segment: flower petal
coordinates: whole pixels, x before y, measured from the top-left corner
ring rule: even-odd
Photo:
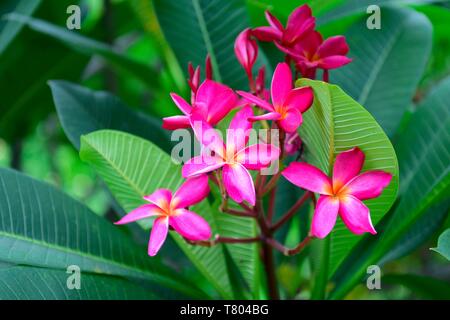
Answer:
[[[146,200],[152,203],[157,206],[161,209],[166,212],[168,212],[169,205],[172,199],[172,194],[171,190],[165,189],[159,189],[157,190],[151,194],[143,197]]]
[[[262,115],[254,116],[253,116],[249,118],[249,121],[255,122],[253,121],[268,120],[278,120],[282,117],[281,116],[278,112],[270,112]]]
[[[200,176],[187,179],[180,187],[176,192],[172,199],[171,205],[173,209],[178,208],[185,208],[195,204],[201,201],[209,194],[210,190],[208,182],[208,175],[200,175]]]
[[[184,116],[178,115],[180,116],[175,116],[167,117],[163,118],[163,123],[162,127],[167,130],[176,130],[178,129],[189,128],[190,126],[189,116]]]
[[[183,98],[178,95],[174,93],[171,93],[170,95],[172,99],[177,106],[185,115],[189,115],[191,113],[192,109],[191,105],[184,100]]]
[[[321,195],[319,198],[315,209],[313,218],[311,226],[311,231],[312,235],[318,238],[325,238],[331,231],[335,225],[339,209],[339,199],[334,197]]]
[[[315,19],[312,15],[312,12],[309,6],[305,4],[295,9],[290,15],[287,22],[286,29],[283,35],[283,42],[288,42],[286,43],[292,44],[302,38],[312,30],[314,29],[315,25]]]
[[[308,110],[311,105],[312,105],[314,97],[313,90],[309,87],[301,87],[290,91],[287,97],[285,102],[285,106],[293,108],[295,108],[301,112],[302,113],[303,113]]]
[[[362,168],[364,162],[365,156],[363,152],[357,147],[351,149],[341,153],[336,156],[336,158],[333,169],[333,189],[336,194],[340,189],[344,185],[358,174]]]
[[[279,158],[280,154],[280,149],[271,144],[260,143],[258,144],[252,145],[240,151],[237,155],[237,159],[243,161],[241,162],[244,166],[244,167],[250,170],[258,170],[265,167],[270,166],[271,162]]]
[[[164,213],[157,205],[151,204],[145,204],[133,210],[127,214],[118,221],[113,224],[120,225],[125,224],[136,221],[142,219],[152,217],[152,216],[163,215]]]
[[[295,132],[302,123],[302,116],[299,110],[295,108],[290,108],[282,119],[278,121],[279,125],[287,132],[290,133]]]
[[[235,107],[237,106],[237,97],[234,93],[233,90],[225,85],[219,83],[212,80],[206,79],[200,86],[197,92],[196,97],[196,104],[203,104],[206,106],[207,112],[206,118],[207,122],[213,125],[217,124],[221,120]]]
[[[343,56],[344,56],[348,53],[349,49],[348,45],[344,36],[332,36],[327,39],[322,43],[318,49],[317,53],[320,58],[323,58],[336,55]]]
[[[244,68],[247,74],[251,74],[253,65],[255,63],[258,53],[258,47],[256,41],[251,36],[251,30],[248,28],[242,31],[238,36],[235,41],[234,46],[234,51],[237,58],[239,62]]]
[[[227,131],[227,137],[226,144],[227,152],[234,149],[236,153],[237,152],[245,147],[248,141],[250,134],[250,129],[252,128],[252,124],[248,119],[253,116],[253,109],[249,106],[244,106],[241,110],[237,112],[233,118]]]
[[[265,12],[265,16],[271,27],[281,32],[284,31],[284,28],[280,21],[273,15],[269,12],[271,11],[266,10]]]
[[[345,192],[348,193],[361,200],[371,199],[380,196],[384,188],[388,186],[392,178],[392,174],[379,170],[373,170],[361,174],[357,176],[348,182],[344,188]]]
[[[252,33],[258,40],[268,42],[281,40],[282,34],[281,32],[271,27],[267,26],[263,26],[261,27],[253,28]]]
[[[251,205],[255,205],[255,190],[253,181],[251,176],[245,167],[240,164],[235,164],[233,165],[225,165],[223,168],[223,180],[225,188],[228,194],[235,202],[240,203],[245,200],[251,204]]]
[[[205,155],[194,157],[189,160],[183,165],[182,170],[182,176],[185,178],[213,171],[223,166],[224,162],[222,158],[209,156]]]
[[[285,178],[292,183],[304,189],[317,193],[328,195],[332,194],[331,191],[331,181],[322,171],[315,167],[309,164],[305,163],[296,162],[292,162],[282,173]]]
[[[169,220],[167,216],[162,217],[158,218],[154,221],[150,236],[148,247],[148,255],[151,256],[155,256],[158,252],[163,244],[167,236],[168,230],[168,220]]]
[[[370,216],[370,212],[366,205],[352,195],[347,195],[347,196],[340,198],[340,203],[339,212],[341,217],[348,228],[355,234],[361,234],[365,232],[368,232],[372,234],[377,234],[372,224]]]
[[[271,88],[271,94],[272,102],[274,106],[283,106],[286,99],[293,86],[292,81],[292,74],[288,64],[286,63],[279,63],[276,68],[272,79]]]
[[[255,96],[252,94],[242,91],[238,91],[236,92],[250,102],[270,112],[273,112],[274,110],[273,106],[268,102],[260,98]]]
[[[205,219],[199,215],[193,212],[183,209],[177,209],[175,215],[171,216],[169,220],[170,225],[181,235],[186,238],[193,241],[204,240],[208,240],[211,236],[211,229],[209,225]]]
[[[194,111],[190,118],[191,126],[197,138],[200,142],[205,148],[213,151],[217,154],[222,157],[224,156],[225,146],[219,134],[211,125],[206,122],[200,114]]]
[[[345,56],[335,55],[334,56],[330,56],[325,58],[322,58],[319,62],[319,67],[325,69],[333,69],[338,68],[347,64],[351,62],[353,60]]]

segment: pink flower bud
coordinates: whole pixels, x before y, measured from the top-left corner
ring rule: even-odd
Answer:
[[[235,42],[234,48],[237,59],[244,68],[249,78],[252,73],[252,68],[256,60],[258,53],[258,47],[256,41],[252,37],[251,30],[247,28],[238,35]]]

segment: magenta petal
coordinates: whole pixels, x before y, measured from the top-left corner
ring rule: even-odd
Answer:
[[[185,115],[189,115],[191,113],[192,109],[191,105],[184,100],[183,98],[178,95],[174,93],[171,93],[170,95],[172,99],[177,106]]]
[[[168,230],[168,217],[164,216],[159,218],[154,221],[150,236],[148,248],[148,255],[151,256],[155,256],[158,252],[163,244],[167,236]]]
[[[243,163],[244,167],[250,170],[257,170],[270,166],[271,162],[279,158],[280,154],[280,149],[271,144],[260,143],[258,144],[252,145],[242,150],[237,154],[237,158],[239,159],[243,158],[242,165]]]
[[[270,120],[278,120],[282,117],[281,116],[278,112],[270,112],[262,115],[249,117],[249,121],[255,122],[253,121]]]
[[[288,42],[286,43],[292,44],[305,37],[308,33],[314,29],[315,25],[315,19],[312,15],[312,11],[308,5],[302,5],[293,11],[289,16],[287,24],[286,29],[283,35],[283,42]]]
[[[228,194],[235,202],[240,203],[245,200],[252,205],[255,205],[255,190],[253,181],[251,176],[245,167],[240,164],[236,164],[232,165],[225,165],[223,168],[223,180],[225,188]]]
[[[214,151],[216,154],[222,157],[224,156],[225,146],[221,137],[219,134],[211,125],[204,121],[203,117],[201,115],[194,111],[190,118],[191,126],[197,138],[203,146],[210,150]]]
[[[253,28],[252,33],[258,40],[268,42],[281,40],[282,34],[281,32],[271,27],[265,26],[261,27]]]
[[[120,219],[119,221],[115,222],[116,225],[120,225],[125,224],[136,221],[142,219],[158,215],[161,215],[165,213],[156,205],[152,204],[145,204],[133,210]]]
[[[180,187],[174,195],[171,202],[172,208],[185,208],[195,204],[201,201],[209,194],[210,190],[208,182],[208,175],[200,175],[200,176],[187,179]]]
[[[163,123],[162,127],[167,130],[176,130],[178,129],[189,128],[190,126],[189,116],[183,116],[179,115],[181,116],[175,116],[167,117],[163,118]]]
[[[318,238],[325,238],[331,231],[335,225],[339,209],[339,199],[329,196],[321,195],[319,198],[315,209],[311,227],[311,231],[312,235]]]
[[[238,100],[232,89],[224,85],[214,81],[206,79],[200,86],[197,92],[196,97],[196,104],[205,105],[207,110],[208,114],[202,116],[206,117],[207,122],[213,125],[217,124],[221,120],[237,105]]]
[[[351,149],[341,153],[336,156],[336,158],[333,169],[333,188],[336,194],[342,186],[343,186],[353,178],[359,173],[363,165],[365,157],[364,153],[357,147]]]
[[[367,232],[373,234],[377,234],[372,224],[370,216],[370,212],[366,205],[356,198],[350,195],[348,195],[340,199],[340,205],[339,212],[341,217],[348,228],[355,234],[361,234]]]
[[[226,142],[227,152],[232,149],[236,152],[244,148],[248,141],[250,134],[250,129],[252,128],[252,124],[249,120],[250,117],[253,116],[253,111],[250,106],[246,106],[239,110],[233,118],[227,131],[227,138]]]
[[[258,53],[258,47],[256,42],[251,36],[251,30],[247,28],[239,34],[235,41],[234,48],[235,54],[237,58],[240,63],[244,68],[247,74],[251,74],[253,65],[255,63]]]
[[[380,196],[384,188],[388,186],[392,178],[392,174],[379,170],[374,170],[363,173],[357,176],[348,182],[344,188],[346,193],[348,193],[361,200],[371,199]]]
[[[335,55],[336,56],[331,56],[324,58],[321,59],[319,63],[319,67],[325,69],[333,69],[338,68],[347,64],[351,62],[353,60],[345,56]]]
[[[302,123],[302,116],[299,110],[295,108],[290,108],[286,113],[283,119],[279,120],[278,122],[281,127],[288,133],[290,133],[295,132]]]
[[[317,193],[329,195],[331,194],[331,181],[322,171],[315,167],[309,164],[305,163],[296,162],[292,162],[282,173],[285,178],[292,183],[304,189]]]
[[[250,102],[270,112],[274,111],[274,109],[272,105],[266,101],[249,93],[242,91],[238,91],[236,92]]]
[[[317,53],[319,57],[323,58],[331,56],[339,55],[340,56],[344,56],[348,53],[349,49],[344,36],[332,36],[324,41],[320,46],[318,49]]]
[[[280,21],[273,15],[267,10],[265,12],[265,16],[271,27],[281,32],[284,31],[284,28]]]
[[[222,158],[209,156],[205,155],[194,157],[189,160],[183,165],[182,170],[182,176],[185,178],[195,176],[201,174],[207,173],[215,170],[223,166],[224,162]]]
[[[292,81],[292,74],[288,64],[286,63],[279,63],[276,68],[272,79],[271,88],[271,94],[272,102],[274,106],[283,106],[287,97],[293,86]]]
[[[157,190],[151,194],[143,197],[146,200],[152,203],[162,209],[162,210],[167,212],[170,203],[172,199],[172,193],[170,190],[166,189],[159,189]]]
[[[206,240],[211,237],[211,229],[209,225],[205,219],[197,214],[193,212],[183,209],[177,209],[175,215],[171,216],[169,222],[170,224],[175,230],[177,232],[185,238],[193,241]]]
[[[306,112],[312,104],[313,102],[314,97],[313,90],[309,87],[301,87],[290,91],[287,97],[284,105],[293,108],[295,108],[301,112],[302,113]]]

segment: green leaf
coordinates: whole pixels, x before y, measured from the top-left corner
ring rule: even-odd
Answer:
[[[150,194],[160,188],[166,188],[174,190],[182,183],[181,167],[173,162],[170,156],[150,142],[126,133],[108,130],[101,130],[82,137],[80,155],[83,160],[91,164],[106,183],[121,206],[128,212],[143,204],[142,196]],[[191,261],[218,291],[224,297],[231,297],[231,291],[225,263],[223,250],[221,246],[215,246],[210,248],[189,245],[176,232],[170,232],[174,239]],[[216,224],[207,201],[203,201],[200,205],[194,206],[193,210],[204,217],[212,227],[213,232],[217,232]],[[138,222],[145,228],[149,228],[151,224],[147,220]]]
[[[416,112],[412,116],[401,137],[396,143],[396,149],[401,169],[400,174],[401,185],[399,200],[385,229],[370,250],[366,250],[358,263],[352,263],[336,287],[332,295],[333,298],[342,298],[362,278],[368,265],[374,264],[381,260],[386,253],[390,250],[400,238],[406,234],[421,217],[426,221],[425,215],[433,207],[441,203],[446,206],[450,205],[450,199],[446,198],[450,191],[450,155],[446,146],[450,145],[450,119],[449,115],[450,95],[450,78],[447,78],[437,87],[428,96],[418,107]]]
[[[415,275],[409,274],[389,274],[382,277],[382,283],[393,284],[403,286],[411,290],[414,296],[426,299],[439,300],[450,300],[450,284],[442,280],[426,276]]]
[[[171,148],[170,138],[166,131],[162,129],[162,122],[155,118],[133,110],[125,105],[120,99],[106,92],[101,91],[97,92],[66,81],[56,81],[54,80],[49,82],[57,112],[61,123],[66,134],[73,145],[78,149],[80,145],[80,137],[85,134],[102,129],[113,129],[128,132],[151,141],[164,150],[168,152]]]
[[[116,227],[99,217],[85,206],[45,183],[37,181],[22,174],[8,169],[0,169],[0,260],[13,263],[61,269],[65,269],[70,265],[78,265],[83,272],[117,275],[147,280],[191,294],[199,295],[198,291],[187,283],[182,277],[177,276],[158,260],[149,258],[144,249],[136,245]]]
[[[353,15],[361,15],[366,14],[367,8],[371,5],[384,6],[388,7],[393,4],[393,0],[347,0],[342,2],[342,5],[337,6],[331,10],[328,11],[317,19],[317,25],[322,25],[328,23]],[[396,0],[394,5],[399,5],[418,4],[416,5],[424,4],[444,2],[449,0]],[[382,8],[381,12],[382,20],[382,24],[384,21],[384,15],[386,8]]]
[[[0,300],[108,300],[134,300],[155,299],[156,297],[152,291],[144,289],[133,283],[117,277],[84,273],[80,273],[80,290],[67,288],[67,279],[71,275],[61,270],[48,269],[35,267],[15,266],[16,267],[0,268]]]
[[[443,256],[448,260],[450,260],[450,229],[446,229],[441,235],[438,240],[438,246],[435,248],[431,249],[439,253]]]
[[[402,116],[411,102],[428,60],[432,43],[432,26],[424,15],[409,9],[393,9],[385,8],[382,12],[382,26],[380,30],[369,30],[363,20],[359,20],[351,27],[346,36],[350,49],[349,55],[353,60],[350,64],[340,69],[331,71],[330,81],[339,85],[343,90],[367,109],[374,117],[389,136],[393,136],[400,123]]]
[[[23,23],[12,21],[0,21],[0,56],[14,39],[23,27]],[[7,1],[3,3],[0,9],[0,17],[5,13],[5,7],[8,11],[8,7],[12,5],[16,5],[13,11],[22,14],[26,16],[31,16],[41,3],[41,0],[21,0],[19,1]]]
[[[243,88],[247,86],[247,80],[244,70],[237,60],[234,53],[234,40],[240,32],[249,26],[244,1],[238,0],[223,1],[219,0],[155,0],[154,4],[156,13],[165,37],[171,46],[182,68],[186,68],[190,61],[195,65],[203,65],[208,52],[211,58],[215,79],[235,88]],[[263,54],[261,51],[257,65],[263,62]]]
[[[365,201],[365,204],[369,207],[373,224],[376,225],[391,207],[396,197],[398,186],[398,168],[397,159],[393,147],[381,128],[367,111],[337,86],[318,81],[303,79],[296,82],[298,86],[310,86],[314,89],[315,98],[313,106],[304,116],[304,121],[299,134],[305,142],[308,152],[307,157],[308,161],[330,175],[336,155],[357,146],[365,153],[365,160],[363,171],[374,170],[383,170],[393,174],[393,179],[380,197]],[[346,256],[361,238],[351,233],[345,226],[342,221],[338,221],[332,233],[324,240],[315,241],[329,241],[329,254],[325,260],[328,266],[320,268],[326,271],[329,279]]]
[[[13,13],[6,16],[8,20],[25,24],[34,31],[44,34],[64,43],[72,49],[80,53],[90,56],[95,55],[99,55],[114,66],[134,76],[152,88],[157,88],[159,76],[149,65],[141,63],[114,51],[112,47],[108,45],[86,37],[77,33],[54,25],[45,21],[28,17],[18,14]]]

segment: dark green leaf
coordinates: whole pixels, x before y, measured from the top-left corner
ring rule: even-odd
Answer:
[[[407,274],[389,274],[382,277],[382,282],[385,283],[398,285],[403,286],[411,290],[412,295],[425,299],[440,300],[442,299],[449,300],[450,298],[450,284],[442,280],[426,276],[415,275]]]

